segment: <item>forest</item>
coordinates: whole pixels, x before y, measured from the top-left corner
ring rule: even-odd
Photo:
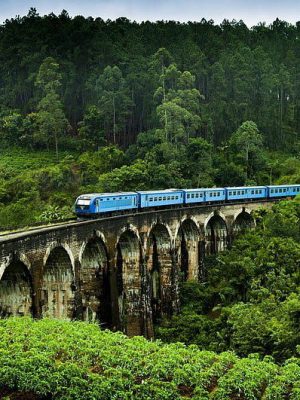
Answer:
[[[33,7],[26,16],[6,20],[0,27],[0,231],[73,217],[72,207],[77,196],[82,193],[175,188],[300,183],[300,22],[294,25],[277,19],[270,25],[260,23],[250,28],[241,21],[224,21],[218,25],[211,20],[183,23],[174,21],[134,22],[122,17],[114,21],[82,16],[70,17],[66,11],[41,17]],[[257,229],[240,233],[229,250],[205,259],[205,281],[181,283],[181,313],[157,322],[155,329],[156,340],[151,341],[138,337],[129,339],[122,334],[106,331],[93,324],[48,320],[35,321],[25,318],[0,320],[0,397],[4,399],[48,400],[53,399],[113,399],[170,400],[188,398],[200,400],[279,400],[300,398],[300,267],[300,199],[279,202],[269,211],[261,209],[256,212]]]
[[[262,23],[249,28],[241,21],[225,21],[217,26],[212,20],[186,23],[167,21],[137,23],[122,17],[114,21],[98,18],[70,17],[64,9],[59,16],[52,14],[40,16],[33,7],[26,16],[6,20],[0,29],[0,228],[6,228],[70,217],[76,196],[85,192],[147,189],[171,187],[200,187],[298,182],[300,117],[299,66],[300,51],[299,38],[300,24],[293,25],[278,19],[268,26]]]

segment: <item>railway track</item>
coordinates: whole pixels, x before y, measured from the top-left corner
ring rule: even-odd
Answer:
[[[0,242],[28,235],[33,235],[38,232],[43,232],[50,231],[54,229],[63,229],[75,225],[84,225],[93,223],[99,221],[105,220],[109,222],[116,219],[124,217],[133,217],[137,215],[141,215],[157,213],[164,213],[174,211],[192,210],[195,209],[211,207],[229,206],[238,205],[242,206],[251,203],[269,203],[271,199],[259,199],[255,200],[242,202],[238,201],[222,202],[216,202],[209,204],[201,204],[193,205],[169,208],[160,208],[153,210],[141,211],[132,213],[121,214],[109,216],[104,216],[100,218],[81,220],[83,219],[78,220],[76,217],[60,222],[44,225],[40,225],[42,224],[26,227],[22,227],[19,229],[6,229],[6,231],[0,231]],[[275,203],[283,199],[272,199],[271,203]]]

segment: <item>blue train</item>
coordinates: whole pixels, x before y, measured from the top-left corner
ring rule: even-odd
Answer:
[[[274,185],[272,186],[229,187],[223,188],[209,188],[187,189],[173,189],[149,191],[106,193],[101,193],[85,194],[78,197],[75,203],[75,212],[78,217],[96,217],[100,215],[118,212],[135,211],[146,209],[173,206],[200,204],[223,203],[235,201],[250,201],[260,199],[276,198],[293,197],[300,193],[300,185]]]

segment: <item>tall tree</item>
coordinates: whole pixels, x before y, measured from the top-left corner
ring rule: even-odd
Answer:
[[[59,138],[67,128],[68,122],[63,110],[63,105],[59,93],[59,89],[61,85],[61,75],[59,71],[59,64],[51,57],[49,57],[44,60],[39,69],[35,84],[41,91],[42,97],[38,104],[38,117],[39,129],[42,135],[50,141],[53,136],[54,139],[56,156],[58,159],[58,144]]]
[[[261,134],[258,129],[256,124],[252,121],[245,121],[233,134],[230,139],[229,144],[229,150],[231,153],[233,159],[237,164],[241,164],[244,168],[246,179],[246,184],[248,179],[253,179],[255,172],[257,172],[261,166],[263,161],[263,139]]]
[[[117,135],[121,136],[121,132],[126,133],[126,120],[130,113],[133,105],[132,100],[131,100],[128,87],[120,69],[116,66],[107,66],[96,82],[96,88],[98,100],[98,106],[102,117],[104,130],[106,138],[111,138],[111,133],[113,143],[117,144]]]

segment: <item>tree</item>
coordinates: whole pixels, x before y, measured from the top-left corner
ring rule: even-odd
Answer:
[[[103,123],[103,127],[106,137],[110,139],[112,131],[112,140],[115,145],[117,142],[117,135],[125,131],[126,127],[125,121],[128,116],[133,105],[132,100],[130,99],[128,87],[120,69],[116,66],[107,66],[96,82],[96,89],[99,109]]]
[[[106,141],[104,137],[104,132],[101,126],[102,118],[102,114],[100,110],[95,106],[90,106],[87,110],[82,121],[79,124],[79,132],[80,136],[88,146],[97,149],[105,145]]]
[[[263,139],[255,123],[251,121],[247,121],[243,123],[231,137],[229,141],[229,150],[232,156],[237,163],[243,165],[245,171],[246,183],[248,179],[253,179],[255,173],[261,166],[263,162],[263,155],[262,151],[263,147]]]
[[[13,111],[3,116],[0,120],[0,140],[8,144],[13,145],[18,145],[20,142],[20,137],[22,136],[23,128],[23,119],[22,115],[17,112]]]
[[[194,88],[195,82],[195,78],[189,71],[180,72],[175,64],[171,64],[166,69],[164,66],[160,79],[161,86],[158,87],[154,95],[160,103],[157,107],[157,116],[163,128],[165,140],[175,144],[180,143],[188,143],[190,137],[195,136],[201,126],[200,107],[200,92]]]
[[[191,138],[186,148],[186,151],[184,167],[183,169],[185,176],[193,178],[191,180],[192,187],[209,187],[213,186],[214,182],[214,171],[212,163],[213,161],[212,157],[213,147],[211,143],[202,138]]]
[[[39,129],[42,135],[49,141],[53,135],[54,139],[56,156],[58,160],[58,142],[59,138],[66,130],[68,123],[63,110],[63,105],[58,92],[61,85],[61,75],[59,72],[59,65],[53,58],[49,57],[42,62],[35,83],[37,87],[41,90],[42,97],[38,105],[38,119]]]

